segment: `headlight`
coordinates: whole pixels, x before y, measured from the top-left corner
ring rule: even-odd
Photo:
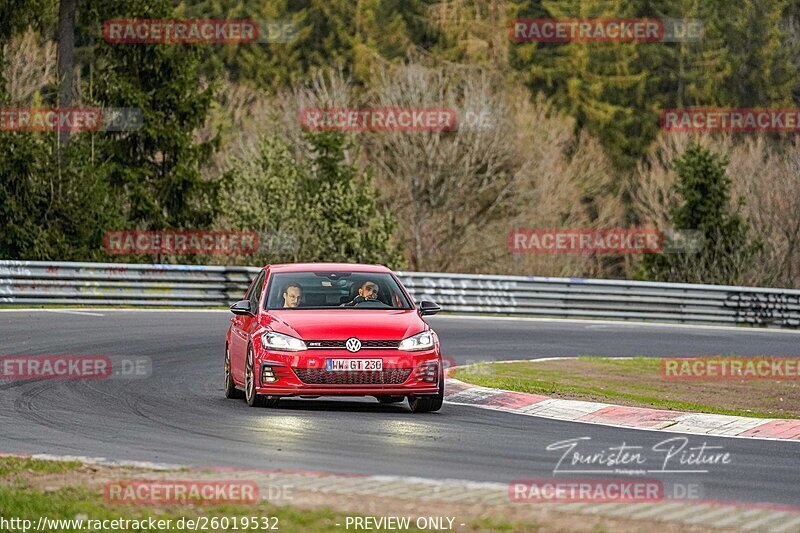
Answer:
[[[267,332],[261,337],[262,345],[265,349],[283,351],[300,351],[307,350],[307,347],[304,341],[284,334],[273,332]]]
[[[408,351],[415,351],[429,349],[433,348],[435,343],[433,331],[426,331],[405,339],[401,341],[398,347],[399,350]]]

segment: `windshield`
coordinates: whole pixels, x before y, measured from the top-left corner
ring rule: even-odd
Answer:
[[[414,309],[412,305],[397,281],[391,274],[385,273],[355,272],[296,272],[273,274],[270,278],[267,296],[265,300],[265,309],[376,309]]]

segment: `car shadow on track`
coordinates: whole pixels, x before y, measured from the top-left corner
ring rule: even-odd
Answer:
[[[403,414],[412,414],[406,402],[394,404],[381,404],[374,400],[353,401],[352,399],[348,400],[312,399],[296,399],[291,399],[281,400],[276,407],[267,408],[263,408],[264,411],[320,411],[343,412],[382,413]]]

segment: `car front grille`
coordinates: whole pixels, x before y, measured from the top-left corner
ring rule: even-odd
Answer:
[[[387,384],[388,385],[398,385],[404,383],[408,378],[412,369],[388,369],[381,371],[357,371],[331,372],[324,369],[300,368],[293,368],[294,372],[301,381],[306,384],[335,385]]]
[[[346,340],[313,340],[311,341],[306,341],[309,349],[346,349]],[[361,349],[397,349],[399,345],[399,341],[389,340],[361,340]]]

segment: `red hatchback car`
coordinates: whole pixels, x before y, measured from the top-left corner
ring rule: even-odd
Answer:
[[[417,306],[395,275],[385,266],[352,264],[310,263],[300,264],[268,265],[255,277],[243,299],[230,307],[234,315],[227,334],[225,358],[225,393],[228,398],[245,398],[249,406],[275,406],[281,397],[358,396],[374,396],[382,403],[397,403],[407,398],[412,412],[435,412],[441,408],[444,394],[444,378],[438,336],[421,317],[437,313],[440,309],[435,303],[423,301]]]

